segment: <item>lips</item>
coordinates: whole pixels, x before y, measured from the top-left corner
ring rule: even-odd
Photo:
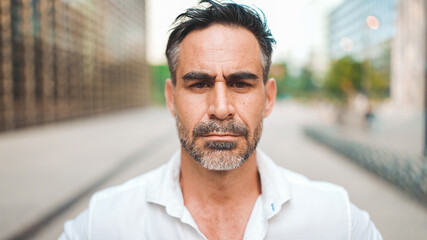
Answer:
[[[241,135],[231,134],[220,134],[214,133],[216,134],[208,134],[201,137],[206,138],[207,138],[211,140],[222,140],[220,141],[234,140],[238,137],[242,136]]]
[[[193,135],[196,140],[198,137],[202,137],[221,138],[219,139],[226,138],[233,138],[241,136],[248,137],[248,127],[242,122],[237,122],[233,120],[222,122],[223,121],[210,120],[210,121],[198,123],[193,130]]]
[[[240,135],[229,133],[222,134],[220,133],[213,133],[211,134],[207,134],[203,136],[206,137],[238,137],[242,135]]]

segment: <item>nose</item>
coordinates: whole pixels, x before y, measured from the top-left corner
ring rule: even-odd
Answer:
[[[210,119],[224,120],[234,118],[235,110],[232,99],[232,93],[230,93],[225,82],[216,82],[213,87],[209,94],[208,99],[208,115]]]

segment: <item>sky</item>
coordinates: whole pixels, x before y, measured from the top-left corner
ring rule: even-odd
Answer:
[[[337,6],[343,0],[236,0],[235,2],[257,7],[261,9],[266,16],[268,24],[277,42],[273,54],[273,62],[287,61],[297,66],[301,66],[306,64],[310,61],[318,61],[320,65],[324,65],[327,60],[327,17],[330,10]],[[176,16],[190,7],[197,5],[198,0],[147,0],[147,59],[152,64],[158,64],[167,63],[164,54],[170,26]]]

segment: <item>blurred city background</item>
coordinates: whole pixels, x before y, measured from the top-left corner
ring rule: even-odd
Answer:
[[[0,0],[0,239],[56,239],[62,231],[64,223],[87,207],[89,198],[94,191],[118,184],[165,163],[179,146],[174,120],[166,110],[163,91],[165,80],[170,77],[164,53],[170,25],[179,13],[197,4],[197,0]],[[259,146],[280,165],[303,174],[314,180],[328,181],[344,186],[355,204],[368,211],[385,239],[427,239],[427,122],[426,118],[427,60],[427,2],[423,0],[302,0],[298,1],[244,0],[236,2],[259,7],[265,14],[273,34],[277,40],[270,75],[276,79],[278,86],[278,102],[272,115],[265,120],[265,130]]]

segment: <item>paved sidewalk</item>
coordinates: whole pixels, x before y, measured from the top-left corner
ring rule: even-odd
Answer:
[[[0,239],[7,239],[33,226],[41,220],[58,211],[76,197],[108,175],[114,175],[118,168],[123,168],[125,164],[143,157],[142,150],[147,154],[152,151],[158,151],[162,142],[175,137],[174,121],[163,108],[147,108],[126,111],[101,117],[71,121],[47,126],[11,132],[0,135],[0,200]]]
[[[343,123],[339,124],[332,122],[319,124],[317,123],[310,123],[305,127],[305,131],[309,136],[323,144],[350,158],[359,164],[383,177],[419,199],[427,208],[427,157],[423,156],[424,138],[424,114],[420,112],[410,112],[400,111],[390,105],[384,105],[379,107],[371,124],[368,124],[360,113],[348,112],[342,117]]]
[[[400,187],[405,191],[417,198],[427,207],[427,158],[421,155],[413,152],[405,151],[401,148],[388,144],[380,139],[376,141],[368,140],[369,135],[362,139],[360,133],[350,134],[349,131],[342,131],[334,127],[322,125],[324,126],[308,126],[304,129],[306,134],[315,140],[346,156],[367,169],[372,171],[395,185]]]
[[[4,134],[0,135],[0,193],[2,197],[0,201],[0,239],[6,239],[28,227],[86,190],[90,193],[81,198],[46,225],[40,232],[30,239],[56,239],[62,231],[63,223],[68,219],[73,218],[86,207],[90,196],[93,191],[122,183],[132,177],[154,168],[166,162],[179,145],[176,133],[174,121],[165,108],[146,108],[133,110],[92,119],[80,120]],[[395,240],[406,239],[424,239],[427,234],[427,209],[399,189],[326,147],[305,136],[302,129],[304,125],[322,122],[323,110],[290,102],[281,102],[275,108],[272,115],[265,120],[265,130],[259,146],[280,165],[301,173],[315,180],[329,181],[344,186],[348,191],[351,199],[357,206],[368,211],[385,239]]]

